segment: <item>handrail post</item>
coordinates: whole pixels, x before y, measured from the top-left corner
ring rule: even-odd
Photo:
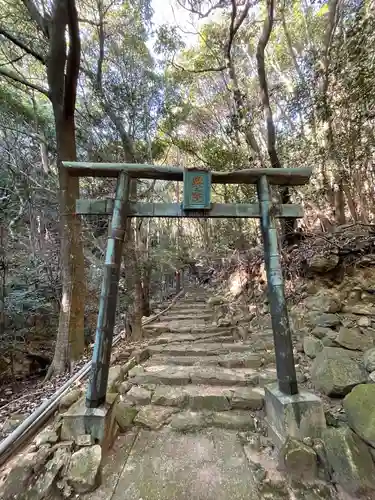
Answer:
[[[264,248],[264,255],[268,286],[268,293],[272,323],[276,361],[277,376],[279,388],[284,394],[293,395],[298,393],[298,388],[294,361],[292,340],[287,308],[285,299],[284,286],[278,246],[277,233],[275,218],[272,212],[272,205],[268,180],[266,176],[262,176],[257,183],[258,198],[260,207],[261,218],[260,219]]]
[[[95,343],[92,359],[92,365],[89,383],[86,396],[86,407],[95,409],[105,402],[113,337],[121,263],[126,224],[127,213],[126,209],[129,195],[129,178],[127,172],[121,172],[118,177],[112,218],[107,245],[97,324]]]

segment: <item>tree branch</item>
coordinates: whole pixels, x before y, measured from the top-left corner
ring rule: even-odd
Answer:
[[[47,72],[49,88],[51,89],[51,99],[55,112],[58,105],[60,108],[59,112],[61,112],[64,104],[64,95],[65,69],[67,56],[66,55],[66,46],[65,31],[68,21],[68,17],[65,0],[56,0],[54,3],[54,8],[52,16],[49,56],[49,63],[47,67]]]
[[[48,97],[50,97],[49,91],[46,89],[38,85],[26,80],[25,78],[7,70],[4,68],[0,68],[0,75],[2,75],[5,77],[22,84],[47,96]]]
[[[230,0],[232,1],[231,24],[230,22],[229,38],[227,46],[227,57],[231,57],[231,50],[234,39],[239,29],[243,23],[249,11],[251,4],[250,0],[247,1],[245,7],[236,22],[237,12],[237,7],[236,0]]]
[[[45,57],[38,53],[11,34],[5,30],[1,27],[0,28],[0,35],[4,36],[6,38],[14,44],[23,50],[28,54],[32,56],[44,65],[46,65],[46,62]]]
[[[276,135],[272,112],[270,104],[268,86],[265,67],[265,50],[268,43],[273,26],[274,16],[274,0],[267,0],[267,16],[264,21],[262,32],[257,46],[256,55],[258,75],[261,95],[261,99],[263,106],[266,120],[267,130],[267,147],[272,167],[277,168],[281,167],[279,159],[276,150]]]
[[[49,38],[49,19],[48,19],[41,15],[41,14],[38,9],[33,0],[22,0],[22,2],[28,10],[29,14],[32,19],[36,23],[38,27],[43,33],[46,38]]]
[[[78,15],[74,0],[67,0],[67,16],[69,36],[69,50],[67,60],[67,66],[64,85],[64,116],[69,117],[74,115],[76,101],[77,87],[80,65],[80,55],[81,49],[79,33]]]
[[[200,69],[188,69],[172,61],[172,66],[184,72],[194,73],[199,74],[210,72],[219,72],[223,71],[227,69],[227,65],[220,66],[215,68],[216,67],[212,67]]]
[[[184,2],[180,0],[177,0],[178,5],[189,12],[193,14],[198,15],[200,19],[207,17],[215,10],[219,8],[222,8],[226,6],[226,1],[224,0],[217,0],[219,1],[207,9],[207,11],[203,12],[195,8],[192,1],[188,2],[190,7],[186,7]]]

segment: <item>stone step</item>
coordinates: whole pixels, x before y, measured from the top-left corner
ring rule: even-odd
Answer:
[[[248,368],[241,368],[233,369],[217,367],[187,366],[159,365],[152,365],[154,366],[139,367],[135,370],[129,371],[129,382],[133,385],[150,385],[154,384],[159,385],[182,386],[187,385],[191,383],[197,385],[224,386],[249,386],[254,387],[258,385],[260,377],[260,373],[254,369]]]
[[[190,306],[189,307],[183,304],[179,304],[181,305],[176,305],[166,312],[165,314],[171,313],[186,314],[191,315],[193,311],[201,313],[208,313],[213,314],[213,311],[211,307],[199,305],[196,308],[194,305]]]
[[[122,400],[126,405],[139,407],[151,404],[158,406],[164,406],[195,411],[209,410],[210,411],[227,411],[235,409],[258,411],[262,409],[264,404],[264,390],[260,388],[190,385],[179,387],[161,386],[156,386],[155,390],[149,390],[142,387],[134,386],[123,396]]]
[[[248,410],[231,410],[233,411],[215,412],[197,412],[187,411],[174,414],[171,419],[170,426],[174,431],[181,432],[189,432],[198,431],[202,429],[213,427],[241,431],[251,431],[255,430],[255,420]]]
[[[165,314],[160,316],[160,320],[163,321],[190,320],[188,321],[202,320],[207,321],[213,318],[213,312],[198,312],[200,311],[186,313],[174,312],[167,311]]]
[[[173,345],[167,345],[163,344],[159,345],[150,345],[148,348],[150,355],[159,354],[167,356],[208,356],[228,354],[234,352],[251,352],[251,344],[239,343],[219,343],[211,342],[213,343],[201,342],[185,343],[181,342]]]
[[[162,334],[149,342],[149,345],[169,344],[179,342],[193,342],[197,341],[226,343],[235,341],[230,331],[222,331],[224,332],[202,333],[189,334],[177,333],[170,333]]]
[[[151,332],[154,334],[159,334],[167,332],[185,333],[198,332],[207,332],[208,328],[206,324],[205,320],[200,319],[188,320],[172,320],[164,319],[163,321],[159,321],[155,323],[151,323],[143,327],[144,331]]]
[[[269,364],[269,360],[260,353],[244,352],[246,353],[234,353],[209,356],[176,356],[154,355],[145,363],[145,366],[149,366],[158,364],[163,365],[201,366],[220,366],[224,368],[247,368],[258,369],[262,366]]]

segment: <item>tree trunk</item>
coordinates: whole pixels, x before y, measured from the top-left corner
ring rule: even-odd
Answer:
[[[267,129],[267,146],[268,154],[272,168],[281,168],[281,164],[276,149],[276,134],[271,105],[270,104],[267,78],[265,66],[265,50],[267,45],[273,28],[274,16],[274,0],[266,0],[267,8],[267,15],[264,22],[262,32],[257,47],[256,54],[258,75],[261,97]],[[282,226],[283,242],[287,244],[292,241],[293,234],[296,227],[296,220],[293,218],[286,218],[282,220]],[[290,192],[287,186],[279,189],[281,203],[286,204],[291,202]]]
[[[84,350],[84,318],[85,290],[86,286],[85,277],[83,249],[81,237],[81,224],[75,213],[75,202],[79,197],[79,179],[68,175],[68,171],[60,166],[59,172],[60,204],[61,266],[62,291],[59,324],[53,361],[49,371],[49,377],[53,373],[61,373],[70,368],[70,361],[78,359]],[[75,145],[74,122],[59,119],[56,121],[58,153],[60,159],[76,161]]]
[[[80,44],[78,22],[78,18],[74,0],[56,0],[49,29],[50,45],[47,69],[48,80],[55,121],[58,163],[59,167],[61,258],[61,268],[62,290],[59,324],[53,361],[47,373],[46,380],[56,373],[61,373],[71,367],[71,361],[79,358],[84,349],[84,319],[85,285],[83,247],[81,237],[81,226],[80,221],[75,215],[75,203],[79,195],[79,179],[70,177],[66,169],[62,168],[61,161],[65,160],[76,161],[75,125],[74,116],[80,60]],[[66,30],[67,26],[69,34],[69,48],[66,42]]]

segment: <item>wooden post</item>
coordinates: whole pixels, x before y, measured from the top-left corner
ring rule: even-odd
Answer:
[[[268,179],[264,174],[257,183],[258,197],[261,215],[260,221],[264,247],[265,264],[267,276],[269,300],[276,357],[276,364],[278,383],[280,391],[289,395],[298,394],[298,388],[294,361],[292,341],[287,308],[285,299],[283,279],[280,260],[277,237],[277,231],[272,207]]]
[[[126,172],[121,172],[118,177],[110,232],[108,238],[98,317],[95,343],[92,360],[91,375],[86,397],[86,406],[89,408],[97,408],[105,402],[109,368],[113,336],[121,262],[125,232],[127,212],[126,211],[129,193],[129,179]]]

